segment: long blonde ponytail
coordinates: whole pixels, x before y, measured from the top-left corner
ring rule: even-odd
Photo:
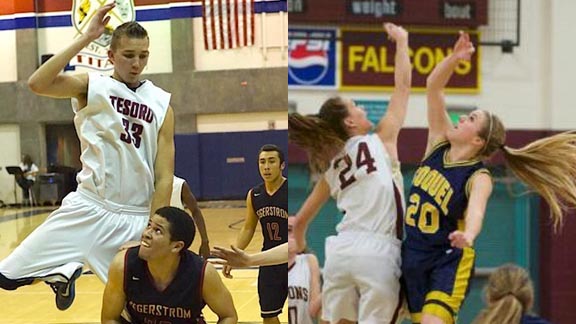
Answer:
[[[576,132],[566,132],[537,140],[519,149],[502,146],[502,150],[507,164],[516,176],[543,197],[551,208],[551,215],[555,228],[562,225],[563,219],[563,214],[568,210],[576,207]]]

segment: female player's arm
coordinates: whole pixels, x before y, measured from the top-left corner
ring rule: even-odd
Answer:
[[[218,324],[228,324],[237,323],[238,320],[236,311],[233,302],[232,297],[230,293],[223,283],[215,268],[208,262],[206,265],[202,289],[202,297],[208,306],[218,317]]]
[[[330,196],[330,188],[323,176],[316,184],[313,190],[297,213],[294,226],[294,235],[298,250],[300,251],[304,249],[306,245],[306,241],[305,236],[308,225],[316,216],[319,211],[329,198]]]
[[[322,297],[320,285],[320,271],[318,261],[316,256],[312,254],[308,254],[308,263],[310,270],[311,277],[310,280],[310,287],[311,291],[310,294],[309,313],[312,318],[317,318],[320,314],[321,307],[322,303]]]
[[[151,217],[155,212],[156,210],[162,207],[170,205],[170,201],[172,190],[174,167],[174,156],[175,152],[174,143],[174,116],[172,107],[169,106],[163,123],[159,131],[156,160],[154,164],[155,184],[155,190],[152,198],[151,207]]]
[[[108,275],[108,281],[107,281],[103,296],[103,305],[101,315],[101,320],[102,324],[112,324],[121,323],[120,317],[125,305],[126,297],[124,291],[124,261],[126,252],[125,250],[118,253],[114,258],[111,264]]]
[[[444,90],[454,71],[461,60],[469,61],[475,50],[471,42],[467,33],[461,32],[459,38],[454,46],[454,51],[439,63],[434,69],[427,79],[427,111],[429,128],[426,156],[434,146],[445,139],[446,132],[453,127],[445,107]]]
[[[223,260],[211,260],[210,263],[233,267],[241,267],[262,266],[282,264],[288,262],[288,243],[284,243],[271,249],[253,254],[247,254],[245,251],[233,246],[229,249],[217,246],[211,252],[212,255]]]
[[[492,191],[493,186],[491,176],[487,173],[479,173],[471,178],[470,196],[465,217],[465,227],[464,231],[455,231],[450,234],[449,238],[453,247],[461,248],[473,246],[475,240],[481,231],[485,214],[487,203]]]
[[[394,89],[387,112],[377,125],[376,131],[379,136],[386,147],[389,154],[396,160],[398,159],[397,148],[397,139],[400,131],[405,120],[410,90],[411,84],[411,66],[409,57],[408,38],[408,32],[403,28],[387,22],[384,27],[389,36],[396,44],[394,83]]]

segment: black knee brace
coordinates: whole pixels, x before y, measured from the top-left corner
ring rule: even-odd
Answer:
[[[14,279],[10,279],[6,278],[3,274],[0,273],[0,288],[7,290],[14,290],[22,286],[29,285],[33,283],[34,279],[32,278]]]

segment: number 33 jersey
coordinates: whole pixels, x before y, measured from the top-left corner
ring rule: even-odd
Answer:
[[[336,231],[368,232],[395,236],[402,223],[402,216],[398,212],[403,210],[403,180],[400,170],[399,162],[391,158],[377,134],[371,134],[362,136],[354,136],[347,141],[343,150],[332,160],[329,168],[325,173],[324,177],[330,188],[332,197],[336,200],[337,206],[344,214],[342,221],[337,225]]]
[[[77,102],[73,102],[75,128],[81,143],[81,159],[83,168],[77,176],[79,188],[89,191],[102,199],[123,205],[143,207],[148,208],[154,191],[154,163],[156,159],[158,136],[169,106],[170,94],[159,88],[147,80],[143,81],[138,88],[132,90],[125,84],[110,77],[93,73],[88,73],[88,82],[87,105],[81,109],[76,106]]]

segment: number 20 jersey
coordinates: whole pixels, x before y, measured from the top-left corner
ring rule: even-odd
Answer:
[[[338,209],[344,213],[343,219],[336,227],[337,232],[347,231],[356,232],[367,232],[397,236],[398,224],[402,224],[402,215],[397,215],[397,211],[403,209],[403,181],[399,162],[392,159],[386,150],[383,143],[377,134],[371,134],[362,136],[355,136],[348,139],[342,152],[333,159],[329,168],[324,175],[325,179],[330,187],[331,195],[336,201]],[[394,185],[398,188],[396,195]]]
[[[463,230],[463,221],[468,202],[471,179],[478,173],[490,173],[481,161],[476,160],[449,162],[446,156],[450,147],[449,142],[441,142],[435,146],[423,160],[415,173],[410,191],[406,213],[406,239],[404,243],[409,248],[425,251],[440,249],[450,249],[449,234],[456,230]]]
[[[170,100],[170,94],[146,80],[134,92],[125,84],[110,77],[94,73],[88,73],[88,84],[87,105],[79,111],[73,100],[75,128],[81,143],[81,158],[83,169],[76,175],[80,188],[93,193],[102,199],[123,205],[143,207],[148,208],[154,191],[154,164],[157,152],[158,133],[164,121]]]

